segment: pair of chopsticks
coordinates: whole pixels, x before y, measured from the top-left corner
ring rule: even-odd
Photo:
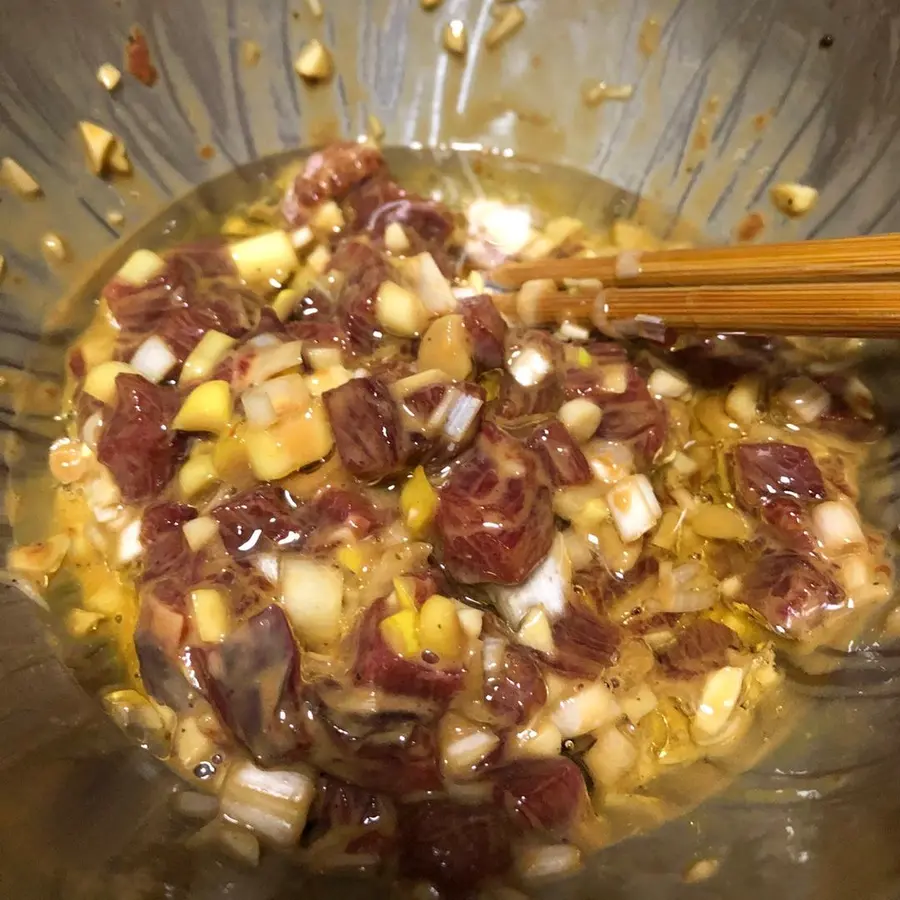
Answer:
[[[531,324],[552,324],[566,321],[651,319],[678,330],[793,335],[830,335],[884,337],[900,337],[900,234],[762,245],[651,251],[622,251],[613,257],[552,259],[504,263],[490,272],[489,281],[501,289],[516,289],[533,280],[598,280],[602,286],[528,293],[527,311],[517,306],[516,295],[497,295],[494,299],[501,311],[515,315],[517,311]]]

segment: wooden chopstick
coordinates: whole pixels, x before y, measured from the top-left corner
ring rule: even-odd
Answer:
[[[850,283],[742,285],[706,285],[695,287],[604,288],[599,291],[550,291],[525,300],[514,294],[494,295],[493,300],[500,311],[529,325],[550,325],[565,322],[596,322],[601,318],[611,323],[635,318],[660,322],[668,328],[709,332],[738,332],[789,335],[822,335],[900,337],[900,281]]]
[[[900,277],[900,233],[862,237],[762,245],[742,245],[654,251],[622,251],[612,256],[587,259],[568,258],[504,263],[490,272],[489,281],[501,288],[516,288],[528,281],[540,279],[597,279],[607,287],[669,287],[699,285],[746,285],[852,281]]]

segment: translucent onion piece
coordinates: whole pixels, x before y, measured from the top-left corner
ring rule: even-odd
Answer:
[[[652,529],[661,516],[661,509],[649,480],[645,475],[634,475],[622,479],[612,488],[607,496],[607,501],[613,521],[620,536],[625,543],[633,542]]]
[[[445,435],[453,441],[460,441],[467,433],[472,426],[483,404],[482,400],[478,397],[463,394],[459,396],[448,412],[443,428]]]
[[[849,503],[838,501],[826,501],[815,506],[812,511],[812,516],[815,533],[827,553],[831,554],[864,544],[865,538],[856,511]]]
[[[605,685],[597,683],[589,685],[560,702],[551,717],[564,739],[577,737],[600,728],[616,719],[620,713],[620,709],[613,695]]]
[[[281,603],[298,635],[310,646],[320,647],[334,641],[340,636],[340,623],[343,606],[343,578],[340,569],[320,561],[296,557],[285,557],[281,565]]]

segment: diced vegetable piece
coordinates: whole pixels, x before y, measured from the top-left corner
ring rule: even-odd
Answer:
[[[98,69],[96,73],[97,79],[107,91],[112,92],[120,83],[122,75],[120,70],[110,63],[104,63]]]
[[[441,660],[450,660],[458,658],[465,642],[457,613],[457,605],[452,599],[436,594],[428,598],[419,610],[419,643],[423,650],[432,650]]]
[[[514,206],[497,199],[480,198],[472,202],[466,211],[470,234],[476,241],[484,241],[503,256],[510,256],[521,252],[533,237],[531,210],[525,206]]]
[[[224,784],[221,795],[221,812],[241,825],[249,827],[253,832],[279,846],[290,846],[298,841],[305,826],[308,812],[315,795],[315,777],[310,771],[298,768],[284,771],[261,769],[249,762],[232,765]]]
[[[236,343],[235,339],[224,333],[215,330],[211,330],[206,332],[184,362],[179,381],[182,385],[194,381],[206,379]]]
[[[522,387],[534,387],[541,384],[552,372],[554,366],[553,359],[538,346],[531,344],[513,352],[506,363],[506,367],[513,379]]]
[[[438,495],[429,482],[422,467],[418,466],[404,485],[400,498],[401,508],[406,525],[414,535],[420,535],[431,525],[438,507]]]
[[[415,609],[404,609],[383,619],[379,626],[382,637],[391,649],[399,655],[409,658],[417,657],[422,651],[418,635],[418,615]]]
[[[177,479],[181,496],[186,500],[191,500],[199,495],[219,481],[219,475],[211,455],[206,453],[192,455],[182,466],[178,472]]]
[[[298,302],[302,299],[302,294],[298,291],[291,288],[280,290],[270,304],[271,307],[280,321],[286,322],[296,307]],[[294,240],[295,249],[300,249]]]
[[[459,619],[460,625],[465,635],[472,640],[478,639],[481,635],[483,627],[484,611],[469,607],[459,608],[457,615]]]
[[[339,363],[329,368],[321,368],[314,374],[307,376],[306,381],[311,396],[319,397],[327,391],[341,386],[351,379],[351,373]]]
[[[103,175],[109,167],[111,155],[115,146],[118,142],[113,134],[106,129],[87,120],[79,122],[78,128],[82,137],[87,158],[92,172],[97,175]]]
[[[512,748],[516,756],[555,757],[561,752],[562,736],[556,725],[549,719],[542,719],[532,722],[516,732],[512,742]]]
[[[637,760],[637,749],[631,740],[612,724],[599,731],[595,742],[585,755],[584,761],[595,783],[604,787],[609,788],[616,784],[626,772],[630,770]]]
[[[163,716],[164,707],[157,706],[149,699],[132,688],[112,691],[104,695],[101,701],[106,712],[119,728],[132,738],[161,756],[169,755],[170,739],[168,724]]]
[[[559,408],[558,417],[575,440],[580,443],[585,443],[594,435],[601,422],[603,414],[601,408],[591,401],[584,398],[577,398],[566,402]]]
[[[642,718],[656,708],[658,700],[654,692],[647,685],[641,685],[620,699],[619,703],[624,713],[631,723],[636,725]]]
[[[457,307],[457,302],[450,285],[430,253],[425,252],[413,257],[402,260],[399,265],[404,285],[410,289],[419,299],[431,316],[441,316],[454,312]]]
[[[179,430],[202,432],[221,433],[227,430],[232,416],[232,404],[229,382],[222,380],[215,380],[203,383],[194,388],[183,403],[173,422],[173,427]]]
[[[135,352],[130,362],[133,370],[155,384],[161,382],[172,370],[178,364],[178,359],[166,342],[156,335],[152,335],[143,342]]]
[[[281,594],[280,601],[295,631],[300,637],[303,643],[317,649],[332,643],[340,637],[340,624],[343,608],[343,576],[340,569],[321,561],[297,557],[284,557],[281,566]]]
[[[818,191],[813,187],[797,183],[780,183],[773,186],[770,190],[771,199],[779,211],[792,218],[799,218],[805,215],[814,208],[818,199]]]
[[[634,468],[634,455],[627,444],[599,439],[591,441],[583,447],[583,451],[596,479],[605,484],[614,484],[633,472]]]
[[[689,513],[688,522],[693,530],[702,537],[722,540],[743,541],[749,540],[753,533],[752,523],[737,509],[721,504],[700,503]]]
[[[343,546],[336,552],[336,558],[339,564],[352,574],[359,575],[364,571],[365,565],[364,557],[358,548],[354,546]]]
[[[317,39],[313,39],[304,45],[294,63],[295,71],[306,81],[312,84],[327,81],[334,73],[334,63],[330,51]]]
[[[651,530],[661,516],[661,509],[648,479],[643,475],[633,475],[619,481],[609,492],[607,499],[613,521],[623,541],[629,543]]]
[[[553,654],[555,648],[552,633],[551,625],[546,613],[542,607],[534,607],[526,615],[519,627],[516,635],[518,642],[522,644],[549,656]]]
[[[0,180],[21,196],[27,198],[39,197],[42,193],[41,186],[25,168],[11,157],[4,157],[0,162]]]
[[[516,869],[522,878],[529,880],[557,877],[577,871],[581,866],[581,851],[572,844],[530,846],[524,849],[518,854],[516,861]]]
[[[759,417],[759,408],[762,385],[761,379],[755,375],[742,376],[728,394],[725,401],[725,409],[729,416],[745,427],[756,421]]]
[[[240,241],[230,245],[229,252],[241,278],[253,287],[277,289],[284,285],[297,268],[298,260],[289,234],[285,231],[275,230]]]
[[[560,702],[551,715],[553,721],[559,729],[564,739],[576,737],[598,729],[617,718],[620,713],[618,704],[609,689],[603,684],[595,683],[575,692]]]
[[[417,296],[394,282],[386,281],[379,287],[376,298],[376,314],[378,321],[387,332],[400,337],[416,337],[424,331],[429,321],[429,313]]]
[[[740,697],[744,677],[742,668],[727,666],[715,671],[707,676],[693,721],[693,729],[708,738],[713,737],[721,732],[725,728]]]
[[[97,612],[78,608],[72,608],[67,614],[65,619],[66,629],[74,638],[84,638],[93,632],[95,632],[104,619],[103,615]]]
[[[140,540],[141,528],[141,519],[135,519],[128,523],[120,532],[117,543],[116,556],[118,565],[123,566],[135,560],[142,555],[144,549]]]
[[[429,325],[420,343],[418,354],[418,365],[420,370],[439,369],[451,378],[459,381],[464,380],[471,374],[473,366],[471,340],[465,325],[464,317],[459,314],[450,314],[438,318]]]
[[[822,386],[805,376],[792,378],[778,394],[778,400],[785,408],[790,416],[805,424],[811,424],[827,412],[831,404],[831,396]]]
[[[84,603],[85,608],[104,617],[112,617],[123,612],[128,599],[124,590],[115,583],[110,583],[85,596]]]
[[[451,19],[444,27],[442,34],[442,42],[444,47],[448,52],[461,57],[466,55],[468,48],[468,36],[465,23],[459,19]]]
[[[110,361],[102,363],[89,371],[86,377],[83,387],[84,392],[106,404],[111,404],[116,396],[116,379],[121,374],[139,374],[131,365],[121,362]]]
[[[302,366],[303,360],[303,345],[301,341],[292,341],[285,343],[279,343],[261,350],[251,362],[247,374],[246,383],[250,385],[259,385],[281,373]]]
[[[314,229],[329,234],[340,231],[345,226],[345,220],[340,207],[334,200],[328,200],[316,209],[311,219],[311,224]]]
[[[812,518],[816,535],[827,553],[834,554],[864,544],[865,538],[856,511],[849,503],[842,501],[826,501],[815,506],[812,511]]]
[[[312,271],[319,275],[323,275],[327,272],[331,265],[332,254],[326,245],[319,244],[314,248],[307,258],[307,264]]]
[[[454,778],[464,778],[473,774],[473,770],[491,754],[500,744],[500,738],[485,726],[477,726],[460,716],[451,713],[441,722],[441,764],[445,777]]]
[[[139,249],[131,254],[119,270],[116,277],[120,280],[134,287],[142,287],[162,273],[166,267],[166,261],[155,252],[145,249]]]
[[[528,578],[521,584],[513,587],[499,586],[492,588],[492,594],[499,613],[511,627],[518,628],[531,609],[541,608],[551,621],[563,615],[567,606],[567,594],[572,578],[571,565],[563,536],[556,533],[549,553]]]
[[[410,244],[402,225],[398,222],[390,222],[385,229],[385,244],[390,253],[399,255],[406,253],[410,248]]]
[[[266,429],[275,422],[278,417],[265,385],[249,389],[242,394],[241,401],[245,415],[250,426],[259,429]]]
[[[521,254],[524,259],[538,259],[547,257],[563,244],[583,232],[584,226],[582,221],[572,217],[563,216],[551,220],[540,234],[525,247]]]
[[[71,484],[80,480],[87,473],[89,461],[92,455],[88,446],[81,441],[65,438],[60,438],[51,445],[49,456],[49,466],[51,473],[56,480],[63,484]]]
[[[230,613],[227,599],[221,591],[213,588],[205,588],[192,591],[190,597],[193,624],[201,641],[209,643],[218,643],[224,640],[230,630]]]
[[[320,401],[315,399],[304,413],[288,416],[264,430],[248,428],[245,438],[247,455],[254,474],[260,481],[273,481],[285,477],[296,470],[325,458],[331,450],[334,442],[327,416]]]
[[[24,545],[15,546],[10,549],[7,558],[7,568],[31,577],[40,577],[50,575],[56,572],[59,568],[68,551],[70,543],[68,536],[60,534],[43,541]]]
[[[342,367],[343,361],[342,351],[336,347],[322,347],[313,345],[309,345],[304,348],[304,353],[307,361],[310,366],[315,372],[326,371],[332,368],[338,368]]]
[[[677,507],[669,507],[663,512],[657,528],[650,543],[662,549],[669,550],[674,549],[686,517],[685,511]]]
[[[182,527],[185,539],[190,549],[196,552],[216,537],[218,530],[218,523],[211,516],[201,516],[184,523]]]
[[[690,383],[682,377],[666,369],[658,368],[653,371],[648,381],[647,386],[650,393],[658,397],[678,398],[690,390]]]

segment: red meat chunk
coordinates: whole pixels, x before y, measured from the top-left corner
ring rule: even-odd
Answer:
[[[407,877],[428,880],[453,890],[468,890],[481,881],[504,873],[510,866],[511,856],[509,828],[502,810],[493,804],[463,805],[448,799],[432,799],[401,807],[399,814],[400,871]]]
[[[442,489],[436,523],[443,547],[443,561],[451,575],[462,583],[490,582],[504,584],[519,584],[527,578],[549,551],[554,536],[554,522],[550,492],[534,454],[491,423],[483,427],[472,456],[454,471]]]
[[[574,602],[568,604],[565,614],[553,624],[552,629],[555,647],[555,655],[547,661],[552,667],[566,674],[575,675],[595,676],[616,662],[622,635],[621,629],[613,623],[582,603]]]
[[[584,455],[567,430],[560,421],[554,419],[546,424],[537,427],[525,444],[536,453],[548,478],[557,487],[587,484],[592,480],[592,471]]]
[[[736,489],[740,500],[746,507],[754,508],[779,498],[785,497],[801,501],[824,500],[826,495],[824,481],[811,453],[804,447],[775,442],[767,443],[743,443],[734,451],[734,472]]]
[[[210,514],[218,523],[220,536],[228,552],[235,556],[251,553],[268,551],[276,546],[282,549],[299,549],[303,544],[310,530],[310,522],[303,507],[297,503],[287,490],[267,483],[240,493],[213,509]]]
[[[340,200],[358,183],[380,171],[384,165],[384,160],[379,150],[369,145],[353,142],[336,142],[309,156],[303,170],[290,185],[282,201],[282,213],[288,224],[293,227],[305,224],[314,208],[329,200]]]
[[[464,316],[464,324],[472,343],[474,361],[483,370],[500,368],[504,361],[504,348],[508,327],[505,321],[488,295],[479,295],[459,301],[459,312]]]
[[[829,611],[841,607],[845,600],[844,591],[834,579],[815,565],[807,558],[790,551],[777,551],[764,554],[744,582],[741,601],[760,615],[772,631],[797,639],[804,639],[821,622]]]
[[[373,685],[391,694],[416,697],[443,704],[449,702],[463,686],[464,672],[458,667],[445,665],[439,660],[435,662],[401,657],[388,646],[381,635],[380,623],[386,614],[384,601],[377,601],[364,615],[359,629],[357,654],[353,674],[356,683]]]
[[[154,385],[139,375],[123,374],[116,379],[116,397],[112,411],[102,430],[98,445],[98,458],[110,471],[126,503],[139,503],[154,499],[173,476],[183,456],[185,447],[184,438],[169,427],[181,404],[175,388]]]
[[[259,759],[265,762],[273,761],[308,743],[300,713],[301,700],[298,688],[299,670],[299,652],[288,622],[280,607],[271,605],[236,629],[220,644],[211,648],[193,648],[193,655],[197,660],[203,691],[221,719],[236,737]]]
[[[526,650],[513,644],[506,645],[502,670],[496,674],[486,675],[484,685],[484,703],[499,725],[508,726],[523,724],[546,702],[547,694],[546,687],[537,663]]]
[[[561,376],[564,358],[564,350],[560,342],[545,332],[537,330],[529,330],[521,332],[511,332],[507,335],[504,349],[506,370],[501,378],[496,407],[497,415],[503,419],[514,419],[526,416],[556,412],[563,401],[563,384]],[[521,383],[512,373],[516,368],[516,363],[527,355],[537,354],[546,361],[546,373],[535,372],[533,378],[526,384]]]
[[[728,650],[738,648],[740,644],[738,637],[731,629],[720,623],[707,619],[697,619],[679,631],[673,644],[665,649],[660,655],[660,662],[666,673],[675,678],[693,678],[728,664]]]
[[[519,829],[528,830],[540,829],[562,835],[574,820],[587,797],[584,780],[578,765],[564,757],[540,759],[526,759],[514,762],[497,770],[494,776],[496,780],[495,796],[497,802],[510,816]]]
[[[325,393],[323,399],[330,421],[338,454],[345,468],[358,478],[372,483],[401,470],[405,458],[406,445],[398,410],[387,386],[378,378],[366,377],[353,379]]]

